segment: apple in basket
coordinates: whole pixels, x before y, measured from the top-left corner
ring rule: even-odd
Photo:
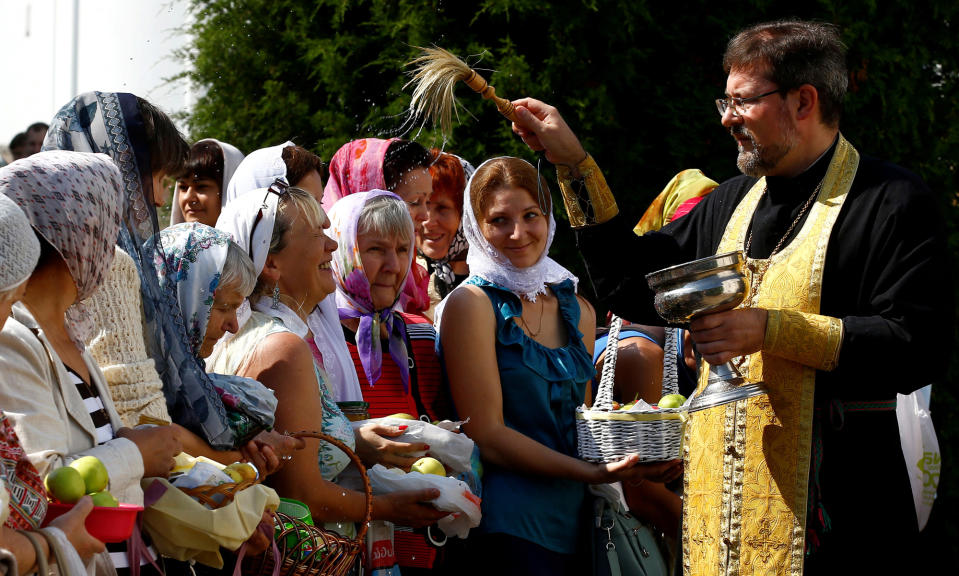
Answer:
[[[661,408],[680,408],[686,401],[686,397],[680,394],[669,394],[664,396],[659,400],[658,405]]]

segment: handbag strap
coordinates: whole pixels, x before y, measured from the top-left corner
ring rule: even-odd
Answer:
[[[41,544],[42,535],[34,532],[26,531],[21,531],[20,534],[27,538],[34,548],[35,552],[37,572],[39,576],[46,576],[50,573],[47,557],[47,553]]]
[[[603,370],[600,379],[596,400],[592,409],[607,411],[612,410],[612,391],[615,375],[615,367],[617,359],[619,335],[622,324],[622,319],[614,315],[611,320],[607,341]]]
[[[275,531],[272,525],[268,527],[263,526],[261,522],[256,528],[270,539],[274,561],[272,576],[279,576],[282,562],[282,558],[275,537]],[[242,563],[245,556],[248,545],[246,540],[238,550],[236,561],[232,576],[242,576]],[[273,515],[274,521],[279,521],[274,513]]]
[[[136,525],[127,542],[127,552],[130,576],[139,576],[141,563],[141,559],[145,559],[161,574],[166,573],[158,565],[150,553],[147,546],[142,538],[143,522],[143,511],[139,511],[137,515]],[[167,492],[168,486],[162,482],[154,481],[144,492],[144,508],[152,506]]]

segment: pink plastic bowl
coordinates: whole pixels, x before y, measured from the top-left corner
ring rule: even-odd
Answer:
[[[127,540],[131,535],[135,525],[137,513],[143,510],[142,506],[121,503],[118,507],[99,507],[95,506],[85,520],[85,526],[90,535],[103,542],[115,543]],[[74,504],[65,504],[57,502],[49,502],[47,514],[43,522],[43,526],[47,525],[53,520],[73,508]]]

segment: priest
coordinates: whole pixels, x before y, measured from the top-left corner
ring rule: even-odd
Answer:
[[[556,166],[565,205],[596,291],[616,314],[641,323],[663,323],[653,308],[645,273],[722,252],[743,251],[751,290],[740,308],[695,319],[690,331],[707,364],[736,362],[748,381],[763,381],[770,394],[691,413],[684,452],[685,472],[683,527],[684,562],[686,575],[842,573],[855,567],[857,573],[895,573],[899,564],[912,573],[918,526],[895,416],[896,393],[907,393],[943,377],[949,357],[953,307],[943,219],[935,196],[914,173],[865,154],[843,137],[839,128],[847,82],[844,46],[834,25],[802,21],[780,21],[751,26],[730,40],[725,54],[726,94],[715,106],[738,147],[737,166],[743,174],[721,184],[683,219],[638,238],[621,216],[601,171],[554,107],[530,98],[515,101],[518,118],[512,128],[533,150],[542,150]]]

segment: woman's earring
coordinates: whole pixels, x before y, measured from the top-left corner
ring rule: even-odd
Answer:
[[[278,287],[278,283],[275,283],[272,293],[272,300],[271,309],[275,310],[279,310],[280,295],[280,291]]]

